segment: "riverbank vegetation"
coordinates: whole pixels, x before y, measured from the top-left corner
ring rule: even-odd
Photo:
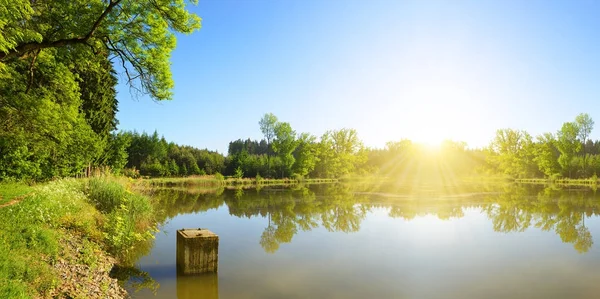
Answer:
[[[57,296],[75,298],[81,297],[106,296],[124,297],[125,293],[108,274],[115,262],[127,264],[134,244],[152,239],[155,225],[152,205],[149,199],[130,191],[124,181],[111,178],[96,178],[87,180],[64,179],[32,187],[32,192],[17,204],[0,208],[0,255],[0,298],[47,297]],[[109,256],[116,257],[116,261]]]

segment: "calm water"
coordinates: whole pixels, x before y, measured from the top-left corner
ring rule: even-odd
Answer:
[[[258,190],[157,190],[153,197],[158,201],[163,223],[153,243],[142,248],[135,268],[121,270],[121,277],[130,277],[128,287],[134,298],[156,297],[161,298],[486,298],[598,298],[600,294],[600,249],[596,243],[600,231],[600,194],[586,189],[560,189],[518,185],[450,187],[411,187],[329,184],[291,189],[273,188]],[[220,236],[218,275],[186,276],[176,275],[176,229],[207,227]]]

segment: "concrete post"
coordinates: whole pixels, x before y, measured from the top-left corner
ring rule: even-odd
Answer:
[[[182,229],[177,231],[177,253],[176,260],[178,272],[183,275],[204,273],[209,272],[217,272],[218,266],[218,253],[219,237],[210,231],[205,229]]]

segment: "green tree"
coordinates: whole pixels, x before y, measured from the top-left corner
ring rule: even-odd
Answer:
[[[291,174],[291,169],[295,161],[294,155],[293,157],[292,153],[296,148],[298,144],[296,140],[296,133],[292,129],[289,123],[285,122],[278,122],[275,126],[275,135],[276,137],[273,141],[273,151],[277,154],[281,161],[281,177],[288,176]]]
[[[316,141],[316,137],[308,133],[303,133],[298,136],[297,144],[298,144],[294,152],[295,162],[293,166],[293,172],[304,177],[313,171],[318,161],[318,147]]]
[[[319,145],[319,161],[315,169],[317,176],[324,177],[339,177],[353,172],[366,161],[366,153],[355,129],[340,129],[342,130],[327,131],[321,138]]]
[[[583,152],[583,168],[584,174],[587,168],[586,157],[586,150],[585,145],[590,134],[593,129],[594,122],[590,116],[586,113],[580,113],[576,118],[575,122],[578,126],[579,132],[578,136],[582,144],[581,148]]]
[[[35,56],[17,60],[9,64],[0,64],[0,140],[2,156],[18,157],[27,160],[7,162],[0,166],[0,173],[12,173],[21,177],[36,179],[73,175],[93,161],[103,149],[102,139],[94,132],[80,111],[82,104],[77,77],[65,63],[66,50],[50,49]],[[36,76],[31,78],[31,65],[35,60],[37,67]],[[9,170],[17,165],[25,167],[25,171]]]
[[[563,175],[567,175],[570,177],[572,176],[573,164],[573,159],[576,154],[580,151],[581,145],[578,139],[580,133],[579,131],[579,127],[576,123],[572,122],[565,122],[557,134],[557,147],[560,152],[560,155],[558,161],[562,169]]]
[[[533,158],[534,150],[532,138],[526,131],[515,130],[510,129],[497,130],[496,135],[491,144],[490,148],[494,155],[489,157],[490,162],[496,166],[500,171],[513,177],[529,177],[535,175],[537,167],[533,162]]]
[[[272,113],[266,113],[259,122],[260,129],[264,136],[267,142],[267,147],[270,148],[272,140],[276,137],[275,128],[278,121],[277,117]],[[268,170],[270,173],[270,149],[267,152],[267,158]]]
[[[126,133],[121,132],[119,133],[112,133],[109,138],[108,143],[100,160],[100,165],[105,165],[110,167],[114,173],[119,174],[124,167],[126,166],[128,158],[128,154],[127,149],[131,143],[131,135]]]
[[[63,1],[42,1],[14,0],[4,1],[0,16],[0,61],[9,64],[28,59],[32,60],[28,69],[33,70],[36,63],[36,57],[50,49],[64,49],[79,48],[94,54],[105,50],[109,50],[109,55],[118,59],[124,68],[128,81],[132,87],[147,93],[156,100],[163,100],[172,98],[173,79],[170,70],[170,55],[175,46],[175,33],[191,33],[201,27],[200,18],[186,10],[186,2],[182,0],[154,0],[148,1],[126,0],[87,1],[81,0]],[[193,5],[198,2],[192,0]]]
[[[535,145],[535,154],[534,159],[540,171],[546,176],[550,177],[556,174],[560,173],[561,165],[557,162],[560,154],[556,146],[556,140],[552,133],[546,133],[537,137],[537,141]]]

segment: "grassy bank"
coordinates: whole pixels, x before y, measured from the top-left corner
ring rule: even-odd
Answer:
[[[544,178],[522,179],[517,179],[514,181],[520,183],[533,184],[553,184],[563,186],[592,186],[590,187],[598,186],[600,180],[596,177],[585,179],[576,179],[562,178],[558,179],[554,178]]]
[[[9,203],[14,199],[15,200],[31,192],[33,188],[27,184],[19,182],[12,182],[10,183],[0,183],[0,205],[3,205]]]
[[[3,189],[2,194],[18,194],[26,191],[31,193],[15,204],[0,209],[0,264],[0,298],[55,297],[83,298],[106,297],[116,298],[127,295],[108,274],[114,263],[127,261],[128,254],[135,243],[152,238],[153,216],[149,199],[129,191],[126,182],[110,178],[97,178],[87,180],[64,179],[37,186],[31,188]]]
[[[258,177],[256,178],[226,178],[220,175],[212,176],[205,175],[205,176],[176,177],[170,178],[159,178],[143,179],[136,182],[141,186],[162,187],[214,187],[225,186],[248,186],[287,185],[292,185],[302,183],[314,184],[315,183],[328,183],[337,182],[337,179],[292,179],[288,178],[282,179],[267,179]]]

